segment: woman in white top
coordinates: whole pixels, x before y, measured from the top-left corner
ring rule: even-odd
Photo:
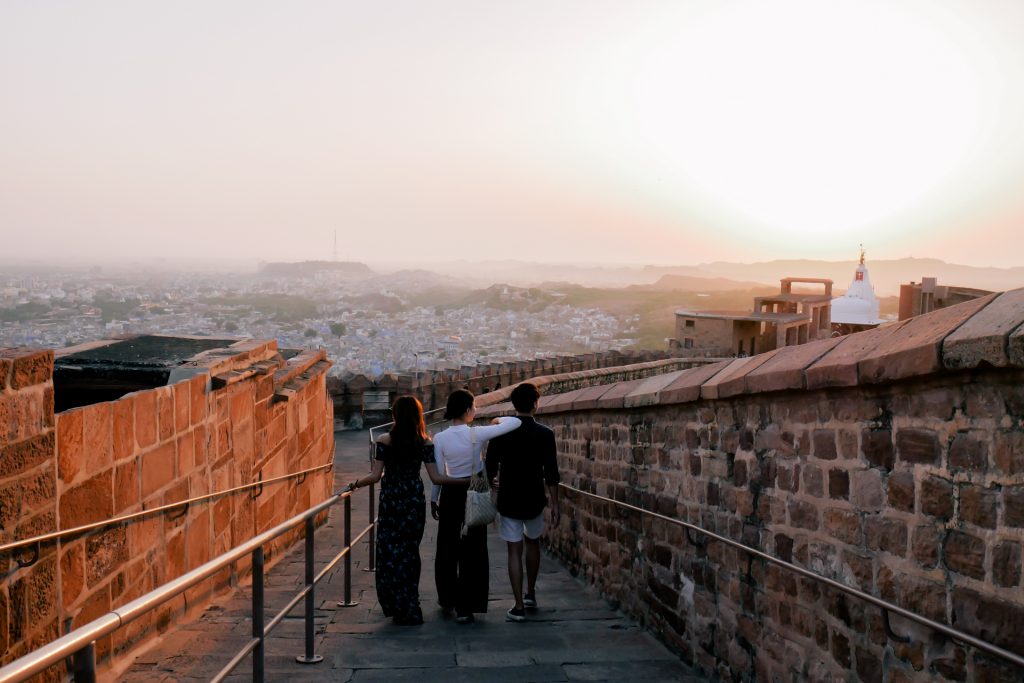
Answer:
[[[437,535],[438,544],[435,562],[435,577],[440,605],[446,615],[455,610],[457,623],[472,623],[474,614],[487,612],[489,564],[486,539],[486,527],[470,527],[464,537],[461,532],[464,516],[467,487],[463,485],[444,485],[435,488],[432,500],[437,502],[435,518],[439,521]],[[451,477],[467,477],[484,470],[481,452],[486,442],[490,439],[512,431],[520,426],[521,420],[513,417],[498,418],[491,426],[472,427],[475,414],[473,393],[460,389],[449,394],[444,418],[451,421],[451,426],[433,437],[437,469]]]

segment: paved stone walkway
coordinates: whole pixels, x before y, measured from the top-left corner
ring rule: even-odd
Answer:
[[[367,561],[366,543],[357,544],[353,558],[352,595],[358,606],[338,607],[345,594],[342,564],[317,587],[316,650],[325,660],[315,665],[296,664],[295,656],[304,653],[303,604],[273,632],[267,642],[266,680],[331,682],[420,681],[511,683],[562,681],[628,681],[696,683],[705,679],[696,676],[658,641],[579,582],[551,558],[543,556],[537,594],[540,608],[524,624],[505,622],[505,612],[513,603],[507,578],[504,544],[493,530],[489,533],[491,602],[489,612],[467,626],[444,618],[436,607],[433,570],[436,524],[429,516],[422,549],[424,563],[420,587],[425,623],[417,627],[398,627],[382,616],[376,602],[372,573],[362,571]],[[172,630],[137,658],[117,680],[138,683],[209,680],[249,638],[250,589],[246,586],[208,608],[196,621]],[[267,577],[265,591],[268,619],[302,587],[304,573],[303,551],[301,543]],[[346,482],[368,470],[367,432],[345,432],[337,435],[336,482]],[[343,534],[342,507],[336,505],[328,523],[316,533],[318,570],[340,547]],[[367,493],[359,490],[353,500],[353,537],[367,524]],[[228,681],[251,681],[251,658],[245,659]]]

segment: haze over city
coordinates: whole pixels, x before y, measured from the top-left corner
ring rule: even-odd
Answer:
[[[4,3],[0,8],[0,231],[3,264],[232,261],[253,266],[257,261],[321,258],[420,265],[461,260],[666,264],[806,258],[853,261],[858,243],[868,244],[871,258],[932,257],[969,265],[1007,267],[1024,263],[1017,236],[1024,211],[1024,141],[1016,127],[1024,117],[1024,4],[987,0],[938,4],[926,2],[568,2],[554,3],[432,2],[257,4],[237,2]]]

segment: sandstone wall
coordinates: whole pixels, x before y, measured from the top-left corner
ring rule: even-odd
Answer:
[[[1024,520],[1024,289],[920,317],[891,327],[629,383],[575,391],[547,400],[540,419],[556,429],[564,483],[693,523],[1024,655],[1024,588],[1021,571]],[[691,663],[726,680],[932,681],[937,680],[1020,681],[1024,672],[893,616],[894,630],[912,637],[907,645],[887,638],[879,609],[717,543],[691,538],[679,527],[577,495],[565,499],[565,522],[549,536],[550,546],[568,565],[657,632]],[[506,403],[481,412],[481,417],[510,411]]]
[[[69,528],[201,495],[328,463],[333,456],[333,422],[324,379],[329,365],[322,352],[305,352],[284,364],[273,342],[244,342],[197,357],[194,378],[53,415],[51,353],[11,353],[14,363],[0,364],[0,377],[8,378],[1,405],[18,405],[17,431],[0,434],[5,456],[0,461],[0,517],[6,542],[57,529]],[[10,572],[0,588],[0,649],[4,663],[55,637],[67,619],[76,627],[157,587],[327,497],[333,476],[323,469],[305,478],[266,486],[258,498],[244,491],[191,505],[186,511],[160,514],[44,546],[39,562],[20,570],[11,555],[3,559]],[[166,627],[174,617],[205,605],[212,593],[227,588],[249,569],[242,563],[97,644],[100,658],[125,650]],[[297,537],[297,532],[266,548],[270,559]],[[18,374],[19,365],[31,365],[32,371]],[[8,451],[25,455],[8,459]]]

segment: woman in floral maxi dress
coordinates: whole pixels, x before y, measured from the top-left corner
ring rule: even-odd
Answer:
[[[440,473],[435,465],[434,448],[426,431],[421,403],[411,395],[397,398],[392,408],[394,423],[391,431],[376,442],[375,457],[371,473],[352,482],[349,486],[352,490],[381,480],[377,529],[376,586],[378,600],[386,617],[390,617],[398,625],[417,625],[423,623],[418,590],[421,567],[419,547],[425,527],[426,504],[420,468],[424,464],[432,483],[444,485],[467,485],[468,478],[455,478]]]

